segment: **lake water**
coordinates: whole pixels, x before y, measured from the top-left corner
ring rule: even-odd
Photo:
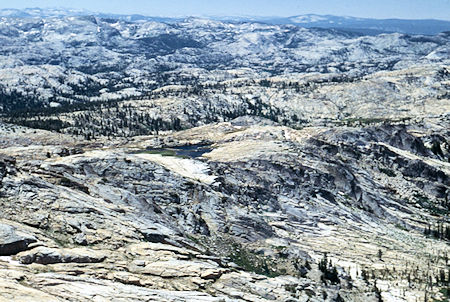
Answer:
[[[197,158],[202,156],[204,154],[212,151],[211,145],[206,145],[199,144],[195,145],[190,145],[171,148],[171,149],[175,151],[177,156],[184,156],[193,158]]]

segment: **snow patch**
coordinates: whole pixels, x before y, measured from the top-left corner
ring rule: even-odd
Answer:
[[[327,18],[321,16],[315,15],[305,15],[303,16],[299,16],[291,18],[290,19],[291,22],[298,23],[312,23],[316,22],[323,21],[327,20]]]
[[[217,176],[210,175],[208,174],[210,170],[206,163],[190,159],[179,158],[170,156],[163,156],[159,154],[137,154],[136,156],[142,159],[150,161],[159,164],[172,171],[184,177],[207,184],[213,184]]]

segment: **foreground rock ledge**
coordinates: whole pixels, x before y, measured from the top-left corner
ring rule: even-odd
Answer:
[[[107,258],[103,253],[96,251],[81,248],[67,249],[55,249],[44,247],[38,247],[28,251],[22,252],[17,255],[18,260],[23,264],[28,264],[35,263],[42,264],[71,263],[98,263],[103,261]]]
[[[14,255],[20,252],[27,250],[30,244],[38,241],[33,236],[22,234],[16,231],[16,229],[10,225],[0,224],[0,256],[7,256]]]

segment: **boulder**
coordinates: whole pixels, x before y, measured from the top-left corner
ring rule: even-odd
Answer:
[[[16,231],[16,229],[10,225],[0,224],[0,256],[7,256],[14,255],[20,252],[27,250],[30,244],[38,241],[33,236],[22,234]]]
[[[42,264],[71,263],[97,263],[101,262],[106,259],[106,256],[98,252],[90,250],[84,249],[56,249],[45,247],[38,247],[34,249],[29,251],[23,252],[17,255],[18,260],[23,264],[28,264],[35,263]]]

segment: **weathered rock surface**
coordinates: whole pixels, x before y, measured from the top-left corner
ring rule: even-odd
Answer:
[[[33,236],[22,234],[16,231],[16,229],[10,225],[0,224],[0,256],[7,256],[16,254],[22,251],[27,250],[30,244],[36,242],[36,240]]]
[[[52,132],[0,123],[0,301],[381,301],[445,301],[448,284],[450,165],[449,35],[445,33],[432,37],[392,34],[367,37],[323,30],[249,23],[205,22],[194,18],[175,24],[114,22],[93,17],[44,20],[3,18],[0,30],[4,60],[0,60],[0,118],[11,123],[56,130]]]
[[[38,290],[41,299],[72,299],[76,301],[106,300],[145,301],[144,295],[158,301],[230,300],[263,301],[330,301],[342,298],[347,301],[376,301],[377,293],[373,291],[375,280],[383,298],[409,302],[408,297],[423,298],[426,272],[445,270],[445,258],[431,264],[426,260],[448,251],[448,243],[422,235],[425,229],[447,222],[445,203],[449,193],[449,165],[429,142],[435,128],[445,140],[449,136],[431,124],[411,126],[390,124],[361,127],[314,127],[297,130],[262,121],[258,123],[240,118],[237,122],[216,124],[155,137],[138,137],[111,150],[88,145],[82,154],[46,158],[31,154],[17,158],[3,178],[1,190],[1,218],[15,225],[23,224],[25,232],[41,245],[0,260],[0,273],[5,276],[0,292],[21,297],[11,284],[17,284],[31,288],[23,291],[25,297]],[[199,157],[172,158],[175,154],[143,156],[137,153],[149,147],[188,145],[207,142],[210,150]],[[339,284],[323,278],[318,265],[325,252],[337,269]],[[408,273],[406,263],[419,271],[411,286],[403,283]],[[11,227],[3,227],[10,238],[23,238]],[[42,141],[42,145],[50,151],[53,147]],[[439,299],[437,290],[430,293]],[[5,156],[14,154],[4,150]]]
[[[105,260],[106,256],[100,253],[95,251],[78,248],[74,249],[54,249],[43,247],[38,247],[32,250],[20,253],[17,255],[17,259],[23,264],[29,264],[33,263],[44,264],[67,263],[96,263],[101,262]]]

